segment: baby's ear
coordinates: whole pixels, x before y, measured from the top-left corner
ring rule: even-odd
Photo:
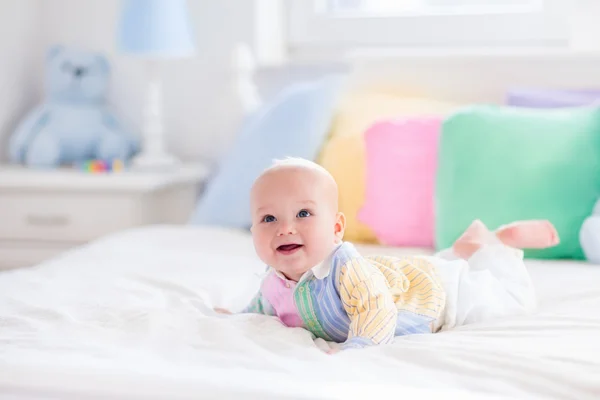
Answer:
[[[345,231],[346,223],[346,219],[344,214],[342,212],[338,212],[336,215],[336,222],[334,228],[334,233],[338,240],[342,241]]]

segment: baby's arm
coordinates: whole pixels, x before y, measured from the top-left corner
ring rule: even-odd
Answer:
[[[276,313],[273,307],[269,302],[262,292],[262,288],[266,275],[261,283],[261,286],[259,290],[252,299],[239,313],[242,314],[260,314],[272,316],[276,316]],[[228,310],[220,308],[215,308],[214,310],[219,313],[224,314],[234,314]]]
[[[374,345],[389,343],[394,339],[398,311],[394,303],[393,298],[386,280],[382,273],[376,268],[363,259],[358,259],[350,262],[342,268],[340,276],[340,294],[343,305],[350,318],[350,325],[348,338],[346,342],[342,344],[342,349],[359,348]]]
[[[263,295],[260,290],[253,298],[250,302],[241,312],[242,313],[264,314],[265,315],[276,316],[275,311],[269,302]]]
[[[240,313],[243,314],[261,314],[273,316],[276,315],[273,308],[260,291],[253,297],[253,298],[250,302]],[[232,315],[233,313],[225,308],[215,307],[214,310],[216,312],[222,314]]]

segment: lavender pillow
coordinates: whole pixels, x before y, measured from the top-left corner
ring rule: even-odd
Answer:
[[[551,89],[516,88],[508,92],[506,101],[508,105],[520,107],[539,108],[560,108],[571,107],[588,106],[596,104],[600,105],[600,89],[567,90]]]

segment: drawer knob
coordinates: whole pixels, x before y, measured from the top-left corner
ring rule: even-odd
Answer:
[[[62,215],[27,215],[26,220],[29,225],[42,226],[65,226],[69,224],[69,220],[68,216]]]

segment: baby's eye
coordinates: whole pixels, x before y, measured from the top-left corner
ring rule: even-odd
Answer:
[[[298,218],[306,218],[310,216],[311,214],[308,210],[302,209],[304,210],[299,211],[297,215]]]
[[[273,216],[271,215],[267,215],[263,217],[262,222],[268,223],[273,222],[277,219]]]

